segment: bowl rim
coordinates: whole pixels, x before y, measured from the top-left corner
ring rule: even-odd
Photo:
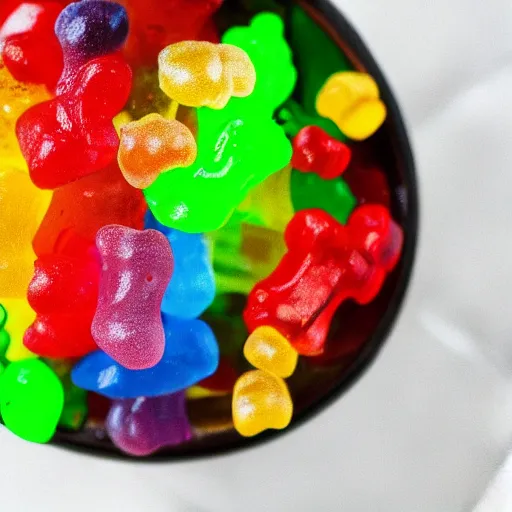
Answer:
[[[349,56],[352,62],[359,61],[364,69],[373,77],[378,84],[381,96],[388,109],[388,119],[392,120],[395,136],[395,148],[401,156],[406,192],[407,213],[402,224],[406,233],[402,256],[402,271],[388,306],[377,327],[347,370],[347,374],[328,392],[298,415],[293,417],[289,426],[282,430],[267,430],[254,437],[246,438],[242,436],[226,445],[210,446],[198,451],[172,453],[158,452],[146,457],[136,457],[99,446],[91,447],[73,441],[68,434],[57,432],[51,442],[53,446],[75,452],[117,460],[142,463],[170,463],[183,461],[204,459],[226,455],[274,441],[299,427],[334,403],[356,383],[371,366],[387,340],[399,316],[412,275],[418,240],[419,210],[418,185],[416,175],[414,159],[405,124],[399,105],[385,76],[360,35],[337,7],[333,5],[332,0],[298,0],[297,2],[316,22],[327,21],[330,34]]]

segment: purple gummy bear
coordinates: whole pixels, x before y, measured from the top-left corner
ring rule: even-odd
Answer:
[[[94,58],[115,52],[123,45],[127,37],[129,28],[127,11],[123,6],[113,2],[101,0],[87,0],[70,4],[60,13],[55,25],[55,32],[63,50],[64,62],[64,69],[57,88],[57,95],[67,92],[70,80],[83,64]]]
[[[99,348],[123,366],[132,370],[148,369],[156,365],[162,358],[165,346],[165,337],[160,312],[162,299],[173,272],[173,255],[168,241],[162,233],[151,229],[140,231],[117,225],[108,225],[99,230],[96,237],[96,244],[103,262],[100,279],[99,294],[96,312],[92,324],[91,333]]]
[[[191,428],[186,411],[185,392],[179,392],[174,394],[151,398],[141,397],[134,399],[114,400],[106,420],[106,429],[113,443],[124,452],[136,456],[144,456],[153,453],[162,447],[178,445],[190,439],[192,434]]]

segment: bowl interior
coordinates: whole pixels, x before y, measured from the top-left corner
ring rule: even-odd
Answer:
[[[357,145],[357,161],[367,168],[375,166],[384,171],[387,181],[391,211],[395,219],[403,227],[405,234],[405,245],[400,263],[387,280],[383,289],[375,301],[364,307],[348,301],[340,307],[332,324],[325,354],[316,358],[302,358],[294,375],[288,381],[295,409],[292,425],[282,432],[268,431],[254,438],[244,439],[232,428],[231,413],[231,395],[190,400],[187,406],[191,422],[195,429],[194,437],[185,444],[163,450],[145,460],[169,460],[192,456],[213,454],[248,446],[282,434],[306,419],[346,391],[375,358],[396,318],[410,277],[416,241],[418,201],[412,156],[401,116],[395,100],[380,70],[361,40],[346,20],[330,3],[319,0],[304,2],[275,2],[271,0],[241,0],[226,2],[218,16],[219,28],[236,24],[246,24],[252,15],[263,10],[274,10],[283,14],[287,22],[288,39],[291,44],[299,73],[299,83],[293,99],[306,108],[310,108],[316,92],[325,79],[341,66],[367,72],[376,79],[383,99],[388,108],[388,117],[383,127],[371,138]],[[78,432],[59,431],[53,441],[61,446],[97,453],[123,456],[110,441],[103,426],[103,419],[108,409],[108,402],[96,396],[90,411],[90,418],[82,430]],[[246,335],[241,316],[246,296],[232,294],[222,298],[223,308],[227,309],[229,316],[218,314],[214,307],[203,316],[218,334],[228,328],[233,336],[239,338],[240,350]],[[358,180],[358,166],[353,165],[348,171]],[[240,359],[240,368],[244,369],[244,362]]]

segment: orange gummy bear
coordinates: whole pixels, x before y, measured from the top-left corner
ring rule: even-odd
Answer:
[[[221,109],[225,107],[231,97],[246,97],[253,91],[256,78],[255,68],[246,52],[235,46],[227,44],[216,44],[203,41],[183,41],[166,47],[159,54],[159,75],[160,87],[166,95],[180,104],[193,107],[207,106],[213,109]]]
[[[176,120],[168,120],[155,113],[148,115],[137,121],[130,122],[121,128],[120,144],[118,154],[118,162],[121,170],[127,182],[134,187],[140,189],[146,188],[154,182],[162,172],[168,171],[178,167],[186,167],[193,163],[197,154],[197,148],[195,140],[190,130],[183,124]]]

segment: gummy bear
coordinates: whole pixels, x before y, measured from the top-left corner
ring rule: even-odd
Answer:
[[[358,141],[366,139],[376,132],[386,118],[386,107],[380,98],[378,86],[372,77],[365,73],[347,71],[333,74],[326,82],[318,94],[316,108],[319,114],[334,121],[342,132],[350,138]]]
[[[31,243],[38,226],[48,206],[51,194],[47,192],[38,190],[32,183],[27,173],[19,170],[6,168],[0,170],[0,297],[24,298],[32,274],[34,255]]]
[[[291,194],[291,200],[295,211],[318,208],[322,209],[331,215],[341,224],[345,224],[347,220],[357,203],[357,201],[346,181],[342,179],[325,180],[316,174],[312,173],[304,173],[293,170],[291,176],[290,184]]]
[[[339,177],[346,170],[351,158],[351,151],[349,147],[342,142],[332,137],[319,127],[315,126],[306,126],[300,130],[293,140],[293,151],[292,164],[293,168],[303,172],[313,172],[323,179],[327,180]]]
[[[75,234],[94,242],[97,231],[102,227],[109,224],[115,224],[122,225],[136,229],[142,229],[144,224],[144,217],[147,207],[142,193],[129,185],[124,179],[115,160],[110,166],[98,172],[66,185],[55,190],[48,210],[34,238],[33,245],[35,251],[38,256],[54,252],[56,243],[63,232],[74,232]]]
[[[24,343],[29,350],[43,357],[60,358],[70,358],[82,356],[97,349],[91,334],[91,325],[95,312],[98,295],[100,264],[95,247],[75,235],[69,235],[65,245],[54,254],[43,255],[36,261],[34,275],[28,289],[27,296],[29,303],[37,314],[35,321],[25,332]]]
[[[159,114],[150,114],[139,120],[131,122],[121,128],[120,144],[118,155],[118,161],[120,168],[129,184],[136,188],[143,189],[152,184],[162,172],[170,171],[178,167],[186,167],[193,163],[197,154],[196,142],[190,130],[183,124],[176,120],[167,120]]]
[[[45,86],[37,85],[23,84],[17,81],[11,74],[5,65],[0,61],[0,160],[2,166],[11,165],[25,170],[26,164],[21,153],[16,136],[15,127],[18,117],[26,110],[32,106],[51,98]]]
[[[0,39],[3,39],[2,56],[4,63],[15,79],[24,82],[46,85],[50,90],[54,89],[62,72],[63,64],[63,56],[59,42],[54,33],[54,26],[57,18],[62,9],[62,4],[55,2],[39,2],[37,3],[22,3],[9,17],[0,31]]]
[[[18,120],[16,130],[21,150],[27,162],[32,180],[39,188],[53,189],[105,168],[116,157],[119,143],[119,139],[112,123],[113,117],[122,109],[128,98],[131,86],[131,72],[127,64],[118,58],[109,56],[91,60],[80,69],[69,92],[49,101],[35,106],[26,111]]]
[[[244,319],[250,331],[265,325],[273,327],[290,341],[299,354],[314,355],[322,352],[332,317],[340,303],[346,299],[351,298],[362,304],[370,302],[379,292],[386,275],[397,262],[400,255],[402,239],[401,229],[390,217],[388,210],[378,205],[362,206],[354,212],[346,228],[322,210],[305,210],[298,212],[288,226],[285,235],[288,251],[272,274],[254,287],[249,296],[244,314]]]
[[[12,362],[0,376],[0,413],[5,426],[19,437],[37,443],[47,443],[51,438],[55,431],[63,409],[64,399],[64,394],[61,382],[52,370],[42,362],[36,359]]]
[[[8,361],[18,361],[36,357],[36,355],[29,351],[23,344],[23,337],[26,330],[32,323],[36,316],[25,297],[18,298],[0,298],[0,301],[9,313],[7,321],[5,325],[5,331],[9,338],[9,344],[5,356]]]
[[[210,18],[221,5],[223,0],[167,0],[163,2],[159,0],[119,0],[127,9],[130,20],[130,32],[126,46],[125,52],[130,63],[139,66],[153,66],[161,49],[171,44],[186,40],[204,40],[212,42],[218,42],[218,37],[212,22]]]
[[[160,308],[164,292],[168,285],[173,271],[173,255],[168,241],[162,233],[154,230],[137,231],[123,226],[109,225],[100,229],[96,237],[96,244],[103,262],[97,308],[92,325],[91,332],[99,348],[104,350],[123,366],[133,370],[140,370],[153,367],[160,361],[164,353],[165,339],[160,314]]]
[[[274,13],[264,12],[253,17],[248,27],[235,26],[226,31],[222,38],[223,43],[237,46],[246,52],[255,67],[257,78],[253,93],[243,101],[244,114],[250,111],[257,115],[271,117],[277,107],[284,103],[292,93],[297,79],[297,73],[292,58],[292,53],[284,36],[284,24],[281,18]],[[236,108],[242,108],[241,104],[237,101]]]
[[[219,351],[215,337],[209,326],[201,320],[183,320],[163,315],[163,321],[166,341],[163,358],[156,366],[147,370],[128,370],[102,351],[97,351],[83,358],[72,370],[72,381],[79,387],[113,398],[130,398],[159,396],[183,390],[214,373],[219,363]]]
[[[161,448],[178,445],[192,438],[192,429],[187,416],[185,396],[183,392],[178,393],[156,397],[140,397],[133,399],[118,400],[114,401],[105,422],[106,429],[113,443],[121,450],[129,455],[140,456],[150,455]]]
[[[271,327],[267,326],[262,326],[257,328],[251,333],[244,346],[243,352],[247,361],[257,368],[271,373],[279,377],[287,378],[293,374],[298,360],[298,354],[288,341],[278,331]]]
[[[215,283],[209,248],[203,235],[186,233],[166,227],[156,221],[149,211],[146,218],[146,228],[155,229],[163,233],[167,238],[172,248],[174,259],[174,268],[172,277],[164,295],[161,307],[163,313],[180,318],[195,318],[202,314],[210,305],[213,301],[215,296]]]
[[[253,91],[256,79],[254,66],[245,52],[239,48],[229,44],[215,44],[204,41],[183,41],[169,46],[160,52],[158,60],[160,86],[167,96],[180,104],[193,107],[206,106],[215,109],[221,109],[225,107],[231,97],[246,97]]]
[[[64,56],[64,70],[59,82],[57,93],[62,94],[68,92],[70,84],[75,82],[74,76],[83,64],[92,59],[113,53],[121,48],[128,34],[128,16],[124,7],[114,2],[103,0],[89,0],[69,4],[60,14],[55,25],[55,32],[61,45]]]
[[[283,168],[290,162],[292,154],[291,145],[281,128],[272,119],[240,117],[219,125],[216,111],[203,108],[198,111],[199,124],[198,155],[194,164],[188,167],[176,169],[169,173],[162,174],[144,193],[151,211],[160,223],[187,232],[197,233],[216,230],[226,223],[236,206],[242,201],[249,191],[273,173]]]
[[[293,412],[293,404],[286,384],[282,378],[261,370],[255,370],[244,373],[235,384],[233,392],[232,407],[234,427],[242,436],[249,437],[256,435],[267,429],[282,429],[288,426],[291,420]]]
[[[10,337],[5,328],[7,321],[8,314],[3,304],[0,304],[0,365],[2,365],[2,368],[6,366],[7,362],[5,357],[10,341]]]
[[[220,356],[219,364],[215,372],[210,376],[198,382],[196,387],[205,390],[221,394],[231,393],[234,385],[238,377],[238,374],[230,360],[225,356]]]

